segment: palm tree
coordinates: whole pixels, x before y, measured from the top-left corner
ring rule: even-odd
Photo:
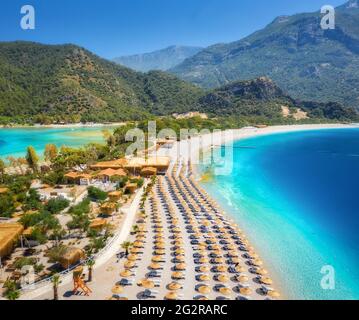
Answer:
[[[137,234],[139,230],[139,229],[138,225],[133,225],[132,229],[132,233],[135,234]]]
[[[91,282],[92,281],[93,273],[93,266],[95,265],[95,261],[93,259],[89,259],[86,263],[86,264],[88,268],[88,282]]]
[[[55,274],[54,276],[53,274],[52,281],[51,279],[53,286],[54,300],[58,300],[58,288],[60,283],[61,283],[60,279],[60,275],[59,274]]]
[[[126,258],[129,254],[129,250],[131,246],[132,248],[133,244],[133,243],[127,241],[127,242],[122,243],[121,246],[124,250],[125,248],[126,253],[125,251]]]

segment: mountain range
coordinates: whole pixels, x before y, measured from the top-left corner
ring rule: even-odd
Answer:
[[[262,122],[266,119],[280,121],[299,111],[307,114],[309,118],[332,119],[347,121],[357,120],[357,115],[351,108],[344,108],[339,104],[318,104],[300,102],[290,97],[270,79],[264,77],[248,81],[238,81],[213,90],[208,91],[162,71],[138,72],[99,57],[85,49],[74,45],[46,45],[28,42],[6,42],[0,44],[0,122],[38,122],[42,123],[92,121],[96,122],[136,120],[148,119],[154,116],[164,116],[199,111],[214,117],[243,117],[251,119],[251,123]]]
[[[205,88],[215,88],[237,80],[246,80],[264,76],[270,77],[284,90],[297,99],[325,102],[334,101],[359,108],[359,0],[352,0],[335,9],[335,30],[323,30],[320,23],[323,16],[319,12],[298,14],[291,16],[282,16],[277,18],[266,27],[241,40],[232,43],[213,45],[201,51],[170,70],[171,72],[185,80]]]
[[[201,89],[174,76],[160,71],[154,71],[144,74],[116,64],[101,58],[83,48],[73,45],[46,45],[28,42],[2,42],[0,46],[0,116],[11,119],[18,118],[27,121],[36,117],[51,117],[51,121],[58,120],[71,122],[86,121],[117,121],[143,119],[151,114],[176,111],[186,111],[192,107],[203,93]]]
[[[164,49],[156,51],[149,53],[139,54],[119,57],[114,59],[115,62],[128,67],[137,71],[146,72],[153,70],[157,70],[166,71],[172,68],[181,63],[186,59],[191,57],[196,54],[204,48],[199,47],[183,46],[171,46]]]

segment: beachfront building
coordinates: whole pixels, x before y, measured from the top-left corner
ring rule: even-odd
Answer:
[[[141,170],[141,176],[144,177],[149,177],[157,175],[157,169],[153,167],[146,167]]]
[[[127,172],[123,169],[121,168],[117,169],[107,168],[93,175],[95,177],[100,180],[104,183],[108,183],[109,182],[113,180],[111,179],[125,177],[127,176]]]
[[[170,163],[170,161],[169,157],[159,157],[139,158],[135,157],[130,159],[129,159],[127,164],[125,166],[126,169],[134,175],[140,175],[142,170],[146,168],[156,169],[156,174],[161,175],[165,175],[169,167]]]
[[[98,170],[113,169],[115,170],[123,168],[127,164],[127,160],[125,158],[121,158],[123,159],[119,159],[110,161],[99,162],[89,167],[93,170]]]
[[[92,175],[84,173],[74,172],[70,172],[64,175],[65,180],[66,178],[67,183],[71,184],[86,185],[86,186],[91,184],[93,178]]]
[[[142,170],[146,169],[151,168],[152,174],[155,173],[153,169],[157,169],[156,170],[155,174],[163,175],[166,174],[170,164],[170,157],[158,157],[154,156],[149,158],[141,157],[134,157],[126,159],[125,158],[112,161],[100,162],[95,164],[90,167],[93,170],[106,170],[102,172],[112,175],[116,171],[118,175],[123,176],[125,172],[131,175],[135,176],[139,176]],[[147,169],[144,173],[149,173]],[[118,171],[121,169],[126,171]],[[110,171],[110,169],[114,171]]]

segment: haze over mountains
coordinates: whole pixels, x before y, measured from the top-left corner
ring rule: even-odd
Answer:
[[[114,59],[115,62],[121,64],[137,71],[146,72],[153,70],[158,70],[165,71],[170,69],[176,66],[181,63],[187,58],[191,57],[204,48],[199,47],[183,46],[170,46],[170,47],[160,50],[149,53],[139,54],[119,57]]]
[[[266,27],[239,41],[227,44],[214,45],[199,52],[171,70],[175,74],[185,80],[206,88],[214,88],[238,80],[245,80],[263,76],[267,76],[271,78],[283,89],[295,98],[325,102],[336,101],[348,105],[359,107],[359,0],[352,0],[336,9],[336,26],[334,30],[322,30],[320,23],[322,16],[319,12],[299,14],[279,17]]]

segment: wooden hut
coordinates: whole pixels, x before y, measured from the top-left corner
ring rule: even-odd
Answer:
[[[125,188],[125,193],[134,194],[136,191],[138,187],[136,183],[130,183],[126,185]]]
[[[85,258],[85,254],[83,250],[78,248],[70,247],[65,250],[63,255],[60,257],[59,262],[62,266],[63,268],[67,269],[81,261],[81,260]]]
[[[107,225],[107,221],[104,219],[96,219],[92,221],[89,227],[89,228],[93,230],[100,231]]]
[[[111,202],[119,202],[117,201],[121,200],[122,196],[122,192],[120,191],[112,191],[114,192],[110,192],[109,191],[108,196]]]
[[[14,246],[18,240],[24,229],[22,225],[21,224],[13,223],[1,223],[0,226],[0,257],[4,257],[10,255],[14,248]]]
[[[102,214],[110,216],[114,214],[117,210],[117,204],[112,202],[106,202],[108,203],[104,203],[100,208],[100,211]]]
[[[111,181],[112,178],[118,178],[127,176],[127,174],[125,170],[123,169],[116,169],[107,168],[109,169],[105,169],[97,173],[95,176],[100,179],[104,182],[108,182]]]
[[[146,177],[150,177],[156,175],[157,175],[157,169],[153,167],[144,167],[141,171],[141,176]]]

